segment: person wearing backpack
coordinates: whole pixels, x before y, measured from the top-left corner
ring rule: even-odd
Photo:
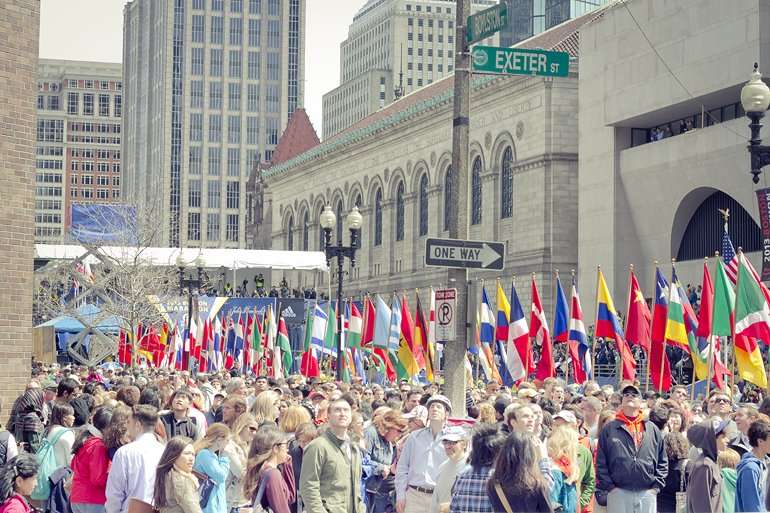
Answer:
[[[0,513],[29,513],[33,511],[27,499],[35,488],[37,483],[38,465],[34,456],[30,454],[22,453],[0,467]]]
[[[50,423],[45,436],[48,441],[53,447],[56,464],[56,468],[68,467],[72,458],[72,449],[75,442],[75,433],[72,428],[75,420],[74,409],[69,403],[54,403],[52,409]]]

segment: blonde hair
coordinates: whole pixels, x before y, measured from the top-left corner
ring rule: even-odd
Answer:
[[[251,408],[250,412],[255,418],[257,423],[261,424],[266,421],[274,422],[279,414],[275,403],[280,399],[277,393],[271,390],[267,390],[260,393],[256,398]]]
[[[556,426],[551,433],[546,444],[549,456],[555,461],[565,457],[570,461],[571,474],[566,476],[566,482],[572,484],[578,481],[580,474],[579,464],[577,455],[579,442],[576,429],[566,426]]]
[[[235,419],[231,432],[234,438],[234,442],[242,448],[247,453],[250,445],[242,439],[242,433],[249,428],[252,424],[257,424],[255,419],[250,413],[243,413]]]
[[[196,454],[204,449],[209,449],[217,440],[230,438],[231,430],[224,423],[216,423],[209,426],[204,437],[196,442],[194,444]]]
[[[280,415],[279,426],[280,430],[286,433],[294,433],[299,425],[305,423],[313,421],[310,414],[306,407],[294,405],[295,406],[290,406]]]
[[[717,462],[720,468],[725,468],[736,469],[741,457],[738,452],[729,448],[719,452]]]
[[[492,404],[488,402],[481,402],[478,407],[479,413],[477,421],[483,423],[488,423],[492,424],[497,423],[496,412]]]

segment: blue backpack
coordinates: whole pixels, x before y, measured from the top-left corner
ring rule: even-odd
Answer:
[[[36,459],[38,464],[37,485],[30,496],[32,500],[45,501],[50,497],[52,484],[50,478],[59,467],[56,461],[54,448],[62,436],[66,433],[72,431],[69,429],[62,429],[49,441],[47,437],[42,440],[40,448],[36,451]]]

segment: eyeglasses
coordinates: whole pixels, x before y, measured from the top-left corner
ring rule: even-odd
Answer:
[[[279,447],[288,446],[288,442],[282,442],[274,445],[274,447]]]
[[[713,398],[709,401],[712,403],[716,403],[729,404],[730,402],[730,400],[726,398],[722,397],[715,397],[717,398]]]
[[[453,446],[457,444],[459,442],[457,441],[447,440],[443,440],[442,443],[443,445],[448,446]]]
[[[258,427],[252,426],[251,425],[248,429],[252,432],[254,433],[258,431]]]

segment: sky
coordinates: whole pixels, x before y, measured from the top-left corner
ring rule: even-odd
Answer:
[[[39,56],[43,58],[113,62],[122,62],[122,46],[123,10],[126,0],[41,0],[40,41]],[[364,4],[366,0],[307,0],[305,67],[305,107],[313,124],[320,136],[322,125],[322,95],[339,85],[339,45],[346,38],[348,27],[356,11]]]

